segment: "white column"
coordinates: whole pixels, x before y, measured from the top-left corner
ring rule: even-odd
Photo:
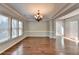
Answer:
[[[79,19],[78,21],[78,41],[79,39]]]
[[[53,19],[49,21],[49,37],[51,38],[55,38],[55,21]]]
[[[52,20],[50,20],[49,23],[49,37],[52,38]]]
[[[11,40],[12,38],[12,17],[8,17],[9,23],[9,34]]]

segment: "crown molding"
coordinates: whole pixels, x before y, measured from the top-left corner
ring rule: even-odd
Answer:
[[[54,17],[51,18],[55,19],[59,17],[57,16],[59,16],[69,9],[73,6],[77,4],[75,3],[71,3],[73,4],[68,4],[65,6],[60,10],[59,9],[59,13],[58,11]]]
[[[25,18],[19,13],[12,8],[6,4],[2,3],[1,6],[4,7],[9,10],[13,13],[19,16],[19,20],[20,18],[25,20]]]
[[[60,18],[58,16],[62,14],[70,8],[76,4],[77,3],[68,4],[68,3],[58,11],[51,19],[53,19]],[[12,12],[16,14],[21,18],[25,20],[26,18],[14,9],[9,6],[9,5],[3,3],[1,4],[0,5],[1,5],[6,8]]]
[[[79,15],[79,8],[71,12],[64,16],[57,18],[60,19],[67,19],[72,17],[75,16]]]
[[[55,18],[57,15],[58,14],[65,8],[70,4],[66,4],[66,5],[61,8],[61,9],[56,12],[56,14],[51,18]]]

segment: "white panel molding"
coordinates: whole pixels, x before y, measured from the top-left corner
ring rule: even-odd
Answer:
[[[55,37],[53,32],[49,32],[49,38],[55,38]]]
[[[30,32],[28,31],[27,33],[28,37],[49,37],[49,32],[45,32],[41,31],[42,32],[38,31],[40,32],[34,32],[36,31],[32,32],[34,31]]]
[[[52,38],[56,38],[54,35],[54,33],[49,31],[49,32],[40,31],[42,32],[38,31],[40,32],[31,32],[27,31],[25,32],[27,37],[47,37]]]

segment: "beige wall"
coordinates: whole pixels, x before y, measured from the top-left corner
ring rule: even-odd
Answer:
[[[24,32],[27,36],[38,37],[47,37],[54,38],[55,36],[55,21],[53,20],[49,20],[51,21],[39,21],[41,22],[33,21],[25,21],[24,24]]]
[[[48,32],[49,30],[49,22],[46,21],[44,22],[39,21],[41,22],[28,22],[29,30],[29,32],[39,32],[37,31],[42,32]]]
[[[48,21],[44,21],[42,22],[40,21],[40,22],[36,22],[36,21],[28,21],[27,24],[25,26],[27,26],[26,28],[29,28],[24,30],[25,30],[28,36],[34,36],[36,37],[39,36],[39,37],[49,36],[49,22]],[[28,26],[27,26],[28,25]]]

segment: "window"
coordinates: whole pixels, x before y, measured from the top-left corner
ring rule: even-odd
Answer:
[[[11,39],[15,38],[22,35],[23,33],[23,22],[21,21],[15,20],[17,19],[12,19],[12,22],[11,19],[9,21],[8,17],[1,15],[0,16],[0,42],[3,42],[8,40]]]
[[[78,21],[74,21],[70,22],[70,38],[77,40],[78,40]]]
[[[8,17],[7,17],[0,15],[0,42],[8,40],[10,38],[9,33],[9,24]]]
[[[19,23],[19,36],[23,34],[23,24],[20,20]]]
[[[64,29],[63,24],[64,26],[63,21],[57,21],[56,24],[56,35],[59,36],[63,36],[64,34]]]
[[[12,38],[14,38],[18,36],[18,21],[16,19],[12,19]]]

